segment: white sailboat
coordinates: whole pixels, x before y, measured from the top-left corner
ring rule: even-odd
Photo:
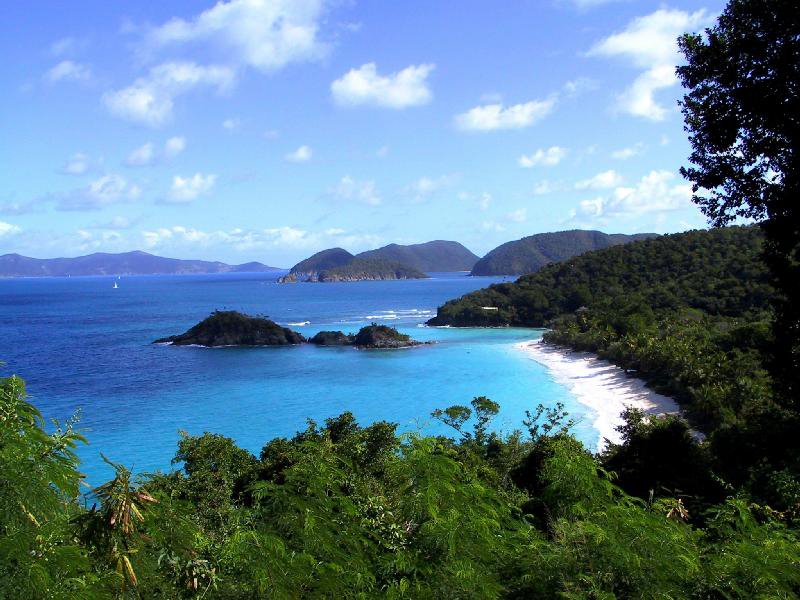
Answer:
[[[118,289],[119,287],[116,281],[114,281],[113,288],[114,289]]]

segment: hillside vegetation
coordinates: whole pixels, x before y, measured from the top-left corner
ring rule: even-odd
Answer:
[[[597,231],[571,230],[565,231],[537,234],[503,244],[491,251],[474,265],[471,274],[478,276],[501,275],[521,275],[535,272],[548,264],[565,260],[586,252],[657,236],[649,233],[632,235],[616,234],[607,234]]]
[[[391,261],[399,262],[423,272],[439,272],[470,271],[480,258],[458,242],[437,240],[421,244],[405,245],[392,244],[373,250],[366,251],[357,255],[358,258],[378,258]]]
[[[542,327],[556,317],[573,312],[581,307],[606,303],[610,305],[638,297],[655,310],[695,308],[712,315],[737,316],[767,309],[772,293],[766,268],[760,257],[762,236],[758,229],[733,227],[676,234],[614,247],[582,255],[559,264],[548,265],[537,273],[520,277],[516,282],[496,284],[448,302],[439,308],[429,325],[478,326],[519,326]]]
[[[350,413],[309,425],[292,438],[273,438],[255,456],[220,434],[182,435],[174,459],[180,470],[136,478],[125,466],[114,464],[115,477],[82,497],[75,447],[83,440],[71,421],[48,434],[41,417],[27,401],[21,379],[0,379],[0,543],[0,597],[12,599],[235,598],[791,598],[800,590],[800,548],[790,516],[741,498],[723,498],[701,510],[659,487],[647,502],[631,496],[615,484],[613,474],[569,436],[563,412],[539,409],[523,424],[525,429],[502,439],[488,431],[499,407],[486,397],[432,415],[453,427],[454,439],[398,435],[394,423],[380,422],[361,428]],[[646,426],[632,418],[626,437],[631,453],[625,481],[637,481],[637,472],[661,465],[636,463],[636,451],[652,440],[669,440],[672,459],[692,458],[692,474],[706,474],[704,456],[678,421]]]

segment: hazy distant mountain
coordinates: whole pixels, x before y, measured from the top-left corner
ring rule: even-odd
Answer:
[[[0,277],[72,276],[101,275],[189,274],[240,272],[264,272],[280,270],[257,262],[251,262],[239,265],[231,265],[220,262],[175,259],[156,256],[142,251],[133,251],[119,254],[99,253],[72,258],[37,259],[15,254],[0,255]]]
[[[491,251],[476,263],[472,269],[471,275],[520,275],[535,272],[547,264],[562,261],[585,252],[605,248],[638,240],[658,237],[653,233],[647,233],[630,235],[620,234],[606,234],[599,231],[571,230],[558,232],[537,234],[503,244]]]
[[[458,242],[438,240],[425,243],[409,245],[392,244],[373,250],[366,251],[357,255],[358,258],[379,258],[391,261],[398,262],[423,272],[437,272],[470,271],[480,258]]]

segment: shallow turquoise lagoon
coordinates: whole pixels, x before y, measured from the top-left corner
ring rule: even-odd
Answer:
[[[227,435],[257,454],[266,441],[276,436],[288,436],[305,427],[306,417],[321,421],[349,409],[363,424],[382,419],[398,423],[401,429],[443,434],[447,428],[429,418],[432,410],[486,395],[503,406],[494,428],[505,433],[521,427],[525,412],[540,403],[551,405],[561,401],[579,422],[575,433],[589,445],[597,440],[585,408],[549,376],[546,370],[514,347],[515,343],[540,337],[540,330],[427,328],[421,325],[443,301],[500,280],[449,273],[418,281],[277,285],[273,274],[136,277],[122,277],[116,290],[111,277],[0,280],[0,355],[2,375],[18,374],[26,379],[33,401],[47,417],[65,418],[78,410],[91,445],[81,448],[82,469],[94,484],[110,474],[99,453],[141,471],[169,470],[180,429],[195,434],[210,431]],[[152,339],[186,330],[217,307],[235,309],[252,314],[264,314],[309,336],[322,329],[353,331],[372,321],[389,324],[431,345],[396,351],[360,351],[349,348],[298,347],[243,349],[214,349],[152,345]]]

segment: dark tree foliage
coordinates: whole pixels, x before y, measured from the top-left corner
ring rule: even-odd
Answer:
[[[687,92],[681,104],[692,149],[690,160],[694,166],[682,169],[682,174],[693,183],[694,199],[714,225],[723,225],[740,218],[759,220],[766,236],[765,253],[779,295],[776,299],[775,344],[773,367],[785,404],[796,407],[800,396],[800,236],[800,156],[800,8],[796,0],[731,0],[715,26],[701,35],[685,35],[678,41],[688,63],[676,69]]]

